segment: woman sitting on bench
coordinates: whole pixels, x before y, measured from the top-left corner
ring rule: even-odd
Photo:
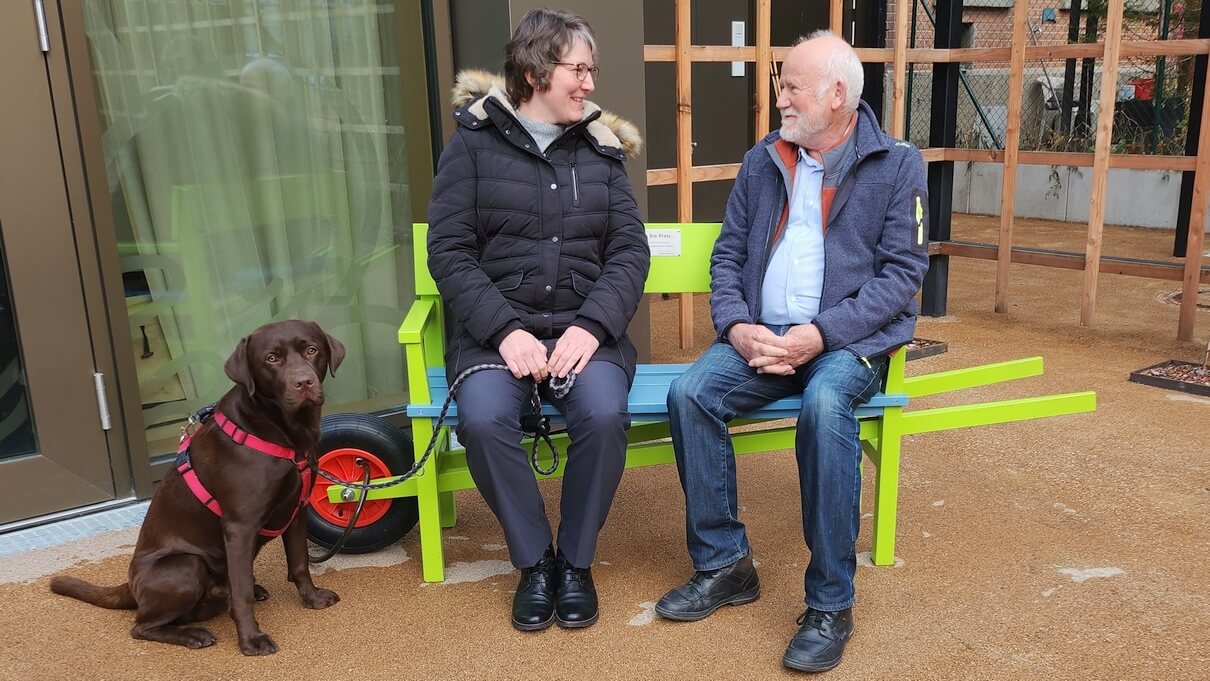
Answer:
[[[458,127],[441,156],[429,209],[428,266],[448,307],[452,326],[445,361],[451,386],[464,370],[480,364],[506,364],[510,371],[480,371],[469,375],[458,390],[458,437],[465,447],[469,472],[503,528],[512,563],[522,571],[511,612],[513,625],[524,632],[545,629],[554,621],[565,627],[590,627],[599,615],[590,569],[597,541],[625,465],[628,391],[635,372],[636,352],[625,332],[641,297],[650,259],[645,233],[622,161],[642,144],[634,126],[609,114],[587,100],[597,82],[595,35],[582,17],[562,11],[533,10],[522,19],[506,49],[505,81],[477,71],[460,73],[454,94]],[[567,419],[570,443],[562,493],[557,549],[522,438],[521,417],[529,409],[534,382]],[[546,378],[578,376],[566,397],[554,397]]]

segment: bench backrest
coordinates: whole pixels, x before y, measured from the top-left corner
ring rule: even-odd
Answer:
[[[710,293],[710,257],[722,223],[647,223],[645,227],[652,247],[651,267],[645,286],[645,292],[650,294],[671,293]],[[439,317],[443,313],[438,291],[427,267],[427,223],[414,223],[413,246],[416,293],[419,298],[433,301],[436,313]],[[903,389],[905,352],[901,350],[892,355],[884,389],[886,393],[902,393]],[[440,366],[443,348],[436,346],[442,343],[441,324],[432,329],[426,352],[426,361],[418,366]],[[420,383],[415,385],[427,385],[427,379],[421,368]]]
[[[713,245],[721,229],[721,223],[648,223],[645,227],[652,245],[651,268],[645,286],[645,293],[708,293],[710,284],[709,263]],[[421,297],[440,297],[427,265],[427,223],[414,223],[413,228],[413,245],[416,294]]]

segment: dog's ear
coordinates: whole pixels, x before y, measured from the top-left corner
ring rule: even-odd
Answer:
[[[343,343],[327,333],[323,333],[328,347],[328,369],[333,377],[337,369],[343,361],[346,355],[346,349]]]
[[[248,365],[247,350],[250,336],[245,336],[240,340],[235,349],[226,361],[224,366],[226,375],[237,384],[243,386],[250,397],[255,394],[255,382]]]

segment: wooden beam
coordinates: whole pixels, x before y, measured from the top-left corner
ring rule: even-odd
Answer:
[[[1196,169],[1197,157],[1131,154],[1126,155],[1110,155],[1109,168],[1116,168],[1146,170],[1191,171]],[[1046,165],[1091,168],[1095,161],[1092,153],[1019,151],[1017,165]],[[1004,152],[1000,150],[937,148],[925,148],[920,151],[925,162],[950,161],[963,161],[1004,163]],[[738,173],[741,163],[695,166],[691,169],[690,182],[704,182],[734,179]],[[678,183],[676,168],[664,168],[647,170],[647,186],[669,185]]]
[[[1104,54],[1104,43],[1075,43],[1073,44],[1057,44],[1027,45],[1025,49],[1025,57],[1027,62],[1043,60],[1052,60],[1086,58],[1100,59]]]
[[[1210,53],[1210,39],[1182,39],[1173,40],[1123,41],[1120,46],[1120,54],[1122,58],[1133,57],[1177,56],[1198,55]]]
[[[1123,24],[1123,10],[1124,0],[1109,0],[1105,38],[1106,49],[1102,65],[1102,72],[1091,188],[1088,233],[1080,312],[1080,324],[1086,326],[1092,325],[1094,319],[1103,234],[1108,175],[1120,53],[1120,46]]]
[[[756,58],[755,47],[749,46],[738,47],[724,46],[706,46],[694,45],[688,47],[688,53],[692,62],[722,62],[739,61],[754,62]],[[645,62],[675,62],[678,46],[674,45],[645,45],[644,52]]]
[[[1191,171],[1195,169],[1197,157],[1133,154],[1111,154],[1109,164],[1109,168],[1120,168],[1146,170]],[[1055,152],[1021,151],[1018,156],[1018,165],[1046,165],[1080,167],[1093,167],[1095,154],[1075,152]],[[1005,153],[1000,150],[973,149],[930,148],[922,151],[926,161],[963,161],[1003,163]]]
[[[770,103],[770,89],[772,65],[771,44],[771,0],[756,0],[755,34],[756,56],[756,66],[755,70],[756,86],[754,113],[755,119],[755,141],[760,141],[769,133]]]
[[[738,174],[742,163],[731,163],[700,166],[693,167],[690,178],[692,182],[698,182],[734,179]],[[677,171],[674,167],[665,169],[655,169],[647,171],[647,186],[669,185],[677,183]]]
[[[1100,263],[1100,271],[1107,274],[1114,274],[1161,280],[1182,281],[1184,274],[1182,263],[1109,256],[1104,256]],[[1020,247],[1013,247],[1012,252],[1012,263],[1083,271],[1086,257],[1078,253]],[[998,246],[991,244],[957,241],[931,242],[930,248],[935,247],[939,254],[988,260],[996,260],[998,256]],[[1210,266],[1200,268],[1198,278],[1201,284],[1210,284]]]
[[[1008,310],[1008,278],[1011,259],[1017,173],[1020,139],[1020,122],[1024,83],[1025,46],[1027,36],[1029,2],[1017,2],[1014,7],[1010,67],[1006,113],[1006,127],[1004,141],[1002,185],[997,266],[995,284],[995,312],[1005,314]]]
[[[948,49],[922,48],[908,48],[906,55],[908,62],[920,64],[965,62],[969,63],[1006,62],[1012,58],[1011,47],[981,47]],[[1182,39],[1172,40],[1125,41],[1119,44],[1119,55],[1123,58],[1167,56],[1191,56],[1210,54],[1210,39]],[[1025,45],[1025,62],[1074,58],[1103,58],[1105,49],[1105,42],[1092,43]],[[704,62],[756,61],[756,47],[738,47],[707,45],[690,45],[691,61]],[[865,63],[891,63],[895,61],[895,48],[855,48],[859,57]],[[644,45],[644,60],[650,62],[675,62],[676,45]],[[782,59],[790,47],[773,47],[773,59]]]
[[[676,72],[675,83],[677,107],[676,130],[676,144],[677,213],[679,222],[693,222],[692,153],[692,115],[690,46],[691,42],[691,0],[675,0],[676,20],[675,36],[676,54],[675,68]],[[689,349],[693,344],[694,313],[692,294],[683,294],[679,299],[680,317],[680,349]]]
[[[854,48],[859,60],[865,63],[894,63],[895,55],[893,48]],[[778,51],[775,48],[775,57]]]
[[[915,8],[915,0],[896,0],[895,5],[895,27],[893,93],[893,110],[890,128],[890,135],[899,139],[906,139],[905,128],[906,106],[905,89],[907,70],[907,49],[910,14]]]
[[[1205,88],[1204,92],[1198,141],[1198,151],[1186,245],[1181,304],[1178,322],[1178,340],[1192,342],[1195,329],[1199,283],[1203,250],[1205,222],[1208,196],[1210,192],[1210,88]]]
[[[848,38],[843,35],[843,0],[830,0],[829,7],[829,29],[836,35],[846,39],[848,42]]]
[[[927,163],[946,160],[945,156],[948,149],[937,147],[919,149],[925,163]]]

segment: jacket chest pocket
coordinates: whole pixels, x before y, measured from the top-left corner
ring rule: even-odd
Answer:
[[[495,282],[497,289],[502,293],[515,290],[519,288],[524,277],[524,272],[516,272],[506,276]]]
[[[571,282],[573,290],[581,297],[586,299],[595,283],[594,281],[583,275],[574,271],[571,274]]]

